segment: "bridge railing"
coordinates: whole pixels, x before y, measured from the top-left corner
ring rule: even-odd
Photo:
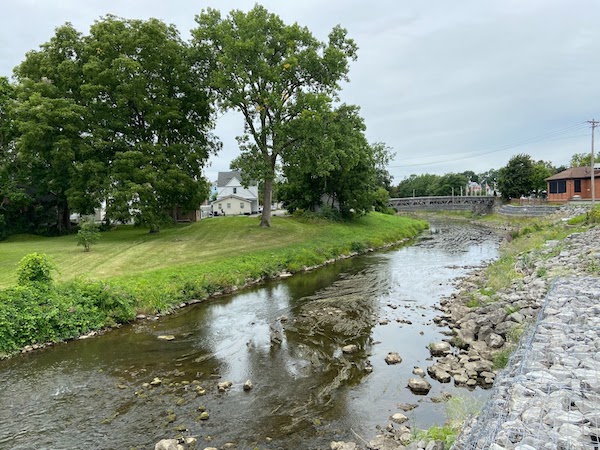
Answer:
[[[493,208],[496,197],[492,196],[430,196],[426,197],[390,198],[388,205],[397,210],[418,210],[422,209],[431,210],[475,210],[483,212]]]

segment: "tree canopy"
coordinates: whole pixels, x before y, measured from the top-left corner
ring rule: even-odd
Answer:
[[[530,195],[534,189],[534,184],[533,180],[534,174],[534,163],[529,155],[523,154],[519,154],[512,157],[509,161],[507,165],[499,170],[498,187],[502,194],[502,197],[506,200],[513,198]]]
[[[369,144],[364,134],[366,127],[357,107],[343,104],[336,108],[325,108],[320,111],[305,112],[298,120],[291,136],[295,143],[288,150],[283,166],[284,181],[280,187],[280,197],[288,210],[304,209],[314,211],[323,207],[337,208],[343,217],[348,217],[352,211],[359,214],[370,211],[376,202],[376,193],[379,187],[384,187],[390,176],[386,169],[390,156],[390,150],[382,143]]]
[[[212,127],[212,100],[200,72],[195,69],[190,47],[182,41],[176,28],[157,19],[127,20],[107,15],[93,24],[88,35],[82,35],[69,24],[57,28],[54,36],[38,50],[29,52],[22,64],[15,69],[17,99],[14,111],[14,122],[17,132],[18,164],[24,168],[19,184],[27,186],[35,195],[51,199],[58,212],[57,231],[69,228],[71,212],[90,213],[104,201],[107,205],[106,219],[126,221],[132,219],[156,232],[173,208],[194,209],[208,196],[207,183],[201,174],[210,153],[219,148],[210,131]]]
[[[356,58],[356,45],[347,35],[346,30],[338,26],[332,30],[326,44],[317,40],[308,29],[297,24],[287,25],[276,15],[268,12],[264,7],[257,5],[248,12],[234,10],[223,18],[218,10],[208,8],[196,17],[197,27],[191,32],[197,57],[203,61],[210,61],[210,80],[221,108],[238,110],[244,116],[244,133],[238,138],[242,154],[231,164],[250,178],[262,181],[264,202],[261,225],[270,226],[272,192],[278,160],[285,164],[292,146],[304,138],[292,132],[306,112],[322,110],[337,94],[340,81],[346,80],[350,61]]]

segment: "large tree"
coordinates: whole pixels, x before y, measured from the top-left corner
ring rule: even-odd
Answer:
[[[99,198],[107,198],[107,217],[120,220],[134,218],[139,223],[149,226],[152,233],[159,230],[159,225],[167,219],[169,211],[179,207],[185,210],[195,209],[208,196],[208,186],[202,175],[202,169],[210,153],[219,147],[209,133],[212,126],[210,98],[202,77],[192,67],[189,47],[182,41],[176,28],[157,19],[141,20],[128,20],[108,16],[93,24],[85,41],[82,94],[86,106],[90,112],[92,141],[91,152],[78,168],[88,175],[86,185],[79,188],[81,193],[85,187]]]
[[[19,181],[28,187],[35,197],[45,199],[46,206],[54,209],[55,223],[58,234],[70,229],[70,201],[71,187],[77,175],[74,164],[81,160],[86,139],[85,110],[80,103],[81,67],[81,36],[69,23],[57,28],[55,35],[38,50],[29,52],[24,61],[14,70],[17,81],[17,104],[14,110],[14,121],[17,131],[18,166],[22,168],[22,177]]]
[[[244,133],[239,139],[241,154],[233,164],[249,178],[262,181],[263,191],[263,208],[261,226],[270,226],[272,191],[279,157],[285,163],[286,153],[299,138],[292,136],[295,123],[305,111],[321,108],[323,104],[336,96],[340,81],[347,79],[350,59],[356,59],[356,46],[342,27],[336,27],[331,31],[327,44],[317,40],[308,29],[297,24],[287,25],[276,15],[268,12],[264,7],[257,5],[248,12],[233,10],[226,18],[217,10],[209,8],[196,17],[197,27],[192,31],[193,43],[200,61],[212,61],[212,86],[218,94],[219,104],[224,109],[233,109],[241,112],[244,118]]]
[[[384,188],[391,178],[385,168],[390,158],[389,150],[383,143],[369,144],[364,134],[366,128],[363,119],[358,115],[359,107],[349,105],[342,105],[334,109],[328,107],[303,113],[296,123],[296,127],[290,132],[294,143],[287,152],[283,168],[285,180],[281,187],[281,196],[289,210],[302,209],[314,210],[323,206],[328,206],[339,210],[346,218],[352,212],[361,213],[370,211],[376,202],[376,193],[378,186]]]
[[[530,156],[525,154],[519,154],[512,157],[509,161],[507,165],[499,170],[498,181],[498,187],[504,199],[508,200],[512,198],[519,198],[524,195],[530,195],[534,189],[534,164]]]

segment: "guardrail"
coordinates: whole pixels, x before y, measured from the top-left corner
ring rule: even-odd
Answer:
[[[496,199],[494,196],[431,196],[428,197],[391,198],[388,203],[389,206],[399,211],[436,210],[466,210],[481,213],[492,212]]]

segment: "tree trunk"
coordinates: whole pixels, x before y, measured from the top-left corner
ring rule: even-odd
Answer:
[[[262,227],[271,227],[271,206],[272,196],[273,180],[268,179],[264,181],[263,196],[263,207],[260,225]]]
[[[60,235],[65,234],[70,232],[71,228],[70,215],[70,211],[66,201],[62,203],[58,208],[58,232]]]

